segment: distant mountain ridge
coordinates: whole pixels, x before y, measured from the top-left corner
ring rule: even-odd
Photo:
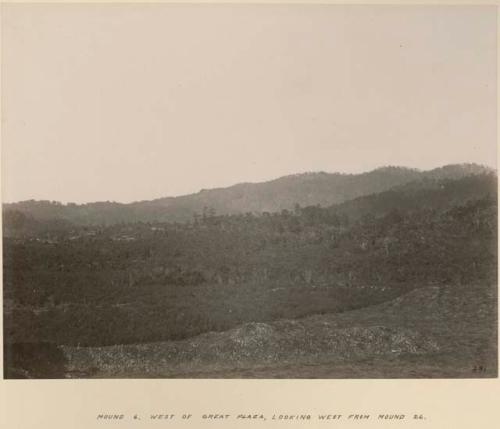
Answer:
[[[135,222],[172,221],[183,222],[192,220],[195,213],[201,214],[205,210],[211,210],[218,214],[226,214],[276,212],[293,209],[296,205],[305,206],[321,205],[325,207],[350,201],[362,197],[387,191],[393,188],[424,181],[456,180],[467,176],[496,174],[496,170],[476,164],[453,164],[426,171],[403,167],[382,167],[369,172],[358,174],[328,173],[322,172],[291,175],[260,183],[241,183],[229,187],[203,190],[198,193],[175,197],[168,197],[147,201],[140,201],[126,204],[113,202],[97,202],[78,205],[73,203],[63,204],[55,202],[30,200],[16,203],[3,204],[3,210],[19,212],[38,221],[57,220],[83,225]]]

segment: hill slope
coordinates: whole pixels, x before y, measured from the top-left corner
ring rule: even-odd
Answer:
[[[211,209],[218,214],[277,212],[285,209],[290,210],[297,204],[304,206],[318,205],[327,206],[351,200],[355,198],[388,190],[392,188],[423,179],[456,179],[470,175],[483,174],[491,170],[472,163],[461,165],[451,165],[428,171],[422,171],[400,167],[386,167],[362,174],[318,173],[310,173],[288,176],[262,183],[244,183],[225,188],[205,190],[190,195],[124,204],[109,202],[98,202],[79,205],[70,203],[65,205],[56,202],[44,201],[27,201],[3,205],[4,211],[17,211],[38,221],[59,220],[84,225],[112,224],[126,222],[178,221],[183,222],[192,220],[195,213],[201,214],[204,210]]]

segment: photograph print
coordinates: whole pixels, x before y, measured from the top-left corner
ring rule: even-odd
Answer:
[[[361,6],[282,4],[130,4],[2,4],[2,115],[3,369],[4,379],[171,379],[360,379],[497,378],[497,18],[494,6]]]

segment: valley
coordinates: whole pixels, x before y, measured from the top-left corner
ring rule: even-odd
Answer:
[[[209,205],[183,222],[158,220],[79,224],[65,218],[40,216],[35,204],[4,205],[4,347],[7,378],[247,378],[383,378],[496,377],[497,263],[497,178],[494,172],[470,165],[439,169],[431,173],[408,172],[412,179],[383,190],[330,205],[292,203],[292,208],[271,212],[219,213]],[[385,185],[401,169],[386,169]]]

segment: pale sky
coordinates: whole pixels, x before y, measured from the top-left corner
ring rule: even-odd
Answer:
[[[191,193],[204,188],[227,186],[240,182],[257,182],[304,171],[361,172],[385,165],[400,165],[426,169],[451,163],[474,162],[496,167],[496,7],[439,7],[291,5],[103,5],[2,5],[2,155],[3,201],[42,199],[81,202],[108,200],[126,202]]]

